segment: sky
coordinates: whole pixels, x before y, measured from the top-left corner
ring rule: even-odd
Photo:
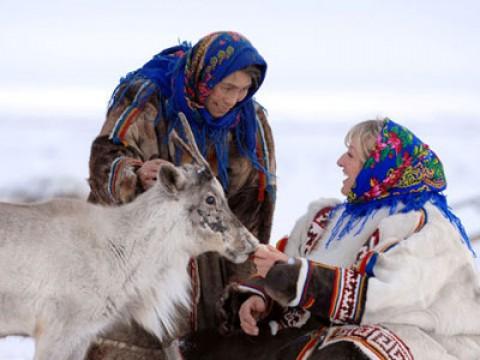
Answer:
[[[0,0],[0,109],[9,114],[68,114],[71,110],[97,116],[102,114],[113,87],[124,74],[139,67],[159,51],[184,40],[195,43],[202,36],[215,30],[236,30],[247,36],[263,55],[269,64],[267,79],[258,95],[266,106],[287,121],[299,118],[320,121],[329,116],[350,119],[361,116],[372,116],[372,109],[389,115],[432,120],[444,114],[478,115],[480,110],[476,100],[480,94],[480,47],[479,2],[475,0],[409,0],[395,1],[373,0],[341,0],[337,1],[309,0],[291,1],[275,0],[231,2],[225,1],[178,0],[169,2],[154,0],[127,1],[123,0],[58,0],[32,1]]]
[[[480,196],[477,186],[480,170],[473,162],[480,148],[480,21],[480,2],[476,0],[408,0],[396,1],[374,0],[296,0],[246,0],[236,3],[223,0],[179,0],[168,2],[161,0],[69,0],[0,0],[0,161],[3,169],[0,174],[0,199],[19,189],[50,195],[60,188],[78,188],[86,192],[87,164],[90,144],[103,122],[106,105],[113,89],[123,75],[139,67],[159,51],[184,40],[195,42],[202,36],[216,30],[235,30],[247,36],[269,63],[267,77],[256,98],[267,108],[276,141],[279,190],[272,239],[287,233],[310,201],[319,196],[338,196],[342,175],[334,163],[343,150],[343,136],[350,126],[364,119],[387,116],[409,127],[434,148],[443,160],[449,183],[449,199],[455,204]],[[32,358],[33,348],[31,341],[0,340],[0,360],[26,360]],[[479,231],[480,206],[467,208],[460,213],[470,231]]]

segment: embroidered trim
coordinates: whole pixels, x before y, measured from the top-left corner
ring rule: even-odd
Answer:
[[[298,306],[304,294],[305,286],[306,283],[308,278],[311,273],[309,263],[305,258],[298,258],[301,263],[299,274],[297,281],[296,288],[296,294],[295,298],[287,305],[293,307]]]
[[[125,139],[125,136],[130,126],[142,110],[142,109],[137,106],[141,98],[145,96],[144,92],[147,88],[154,87],[154,83],[148,80],[146,80],[142,85],[138,91],[132,103],[126,108],[118,119],[114,126],[112,131],[109,137],[115,144],[122,144],[126,147],[128,144]]]
[[[310,339],[305,345],[297,356],[295,360],[305,360],[309,358],[312,353],[322,342],[325,336],[325,328],[323,328],[313,332],[309,335]]]
[[[357,253],[355,264],[360,264],[363,260],[369,253],[373,252],[373,249],[378,245],[380,237],[379,229],[377,228],[364,244]],[[357,265],[358,268],[361,265]]]
[[[265,199],[265,191],[267,184],[266,174],[264,173],[260,170],[258,170],[258,190],[257,201],[262,203]],[[260,143],[261,142],[257,142],[257,155],[259,159],[263,158],[262,153],[262,147]],[[262,161],[260,161],[260,165],[263,166]]]
[[[375,276],[374,273],[374,268],[378,259],[378,253],[374,252],[371,256],[366,264],[365,269],[365,274],[367,274],[369,276]]]
[[[369,251],[363,258],[356,268],[359,272],[361,274],[366,274],[369,276],[374,276],[373,269],[376,263],[378,255],[378,253],[374,251]]]
[[[256,115],[259,133],[257,144],[257,154],[259,161],[260,165],[265,169],[265,174],[262,170],[258,170],[259,182],[259,187],[257,200],[260,202],[263,202],[265,198],[265,192],[268,185],[268,179],[267,175],[270,171],[269,157],[269,153],[265,137],[263,125]]]
[[[307,240],[305,243],[303,250],[303,255],[307,255],[310,254],[324,234],[324,231],[328,224],[331,210],[332,210],[332,207],[325,207],[318,211],[312,220],[310,224],[309,228],[307,232]]]
[[[397,240],[382,244],[382,246],[377,248],[380,238],[380,233],[378,227],[362,247],[357,254],[355,264],[352,268],[356,270],[361,274],[366,274],[369,276],[374,276],[374,268],[380,253],[384,253],[388,251],[400,243],[401,240]]]
[[[356,345],[368,356],[372,359],[385,360],[415,360],[408,346],[396,335],[391,331],[384,327],[376,325],[364,325],[362,326],[344,326],[332,328],[320,348],[322,348],[334,343],[342,341],[347,341],[352,342]]]
[[[420,213],[420,218],[418,223],[414,231],[415,233],[420,231],[425,225],[427,221],[427,215],[426,211],[423,207],[419,209]]]
[[[401,240],[397,240],[395,241],[389,242],[385,244],[380,248],[379,248],[377,252],[379,253],[383,253],[387,252],[393,248],[400,243]]]
[[[358,323],[361,317],[363,308],[362,307],[363,297],[365,292],[364,289],[366,285],[366,277],[361,275],[358,271],[344,268],[337,268],[335,271],[334,287],[333,288],[329,316],[333,323]]]
[[[125,164],[121,162],[126,158],[124,156],[120,156],[115,159],[112,163],[108,179],[107,188],[108,193],[112,200],[116,203],[117,201],[116,196],[115,198],[116,190],[116,185],[119,174],[124,165]]]
[[[253,293],[260,296],[265,300],[266,300],[266,297],[264,293],[260,290],[256,288],[249,286],[237,284],[237,288],[240,292],[247,293]]]
[[[269,321],[269,325],[271,332],[271,334],[275,336],[280,330],[288,328],[300,328],[304,326],[310,318],[312,313],[299,307],[288,308],[286,308],[278,321],[274,320]]]

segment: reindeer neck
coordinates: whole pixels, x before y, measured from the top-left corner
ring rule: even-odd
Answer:
[[[185,226],[188,226],[182,206],[179,201],[162,194],[148,191],[142,194],[132,202],[115,208],[112,232],[119,235],[115,242],[121,243],[130,254],[131,261],[136,263],[144,262],[148,259],[157,262],[161,257],[164,264],[176,261],[188,262],[189,257],[188,248],[182,245],[187,243]]]

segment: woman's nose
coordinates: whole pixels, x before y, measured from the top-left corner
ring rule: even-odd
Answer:
[[[230,94],[225,97],[225,102],[228,106],[232,107],[236,105],[238,101],[239,98],[237,94]]]
[[[343,155],[341,155],[337,160],[337,166],[342,167],[343,167]]]

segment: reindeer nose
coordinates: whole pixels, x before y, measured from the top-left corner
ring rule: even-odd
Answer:
[[[248,241],[249,252],[253,253],[255,252],[257,248],[260,243],[257,238],[256,238],[253,236],[251,236]]]

